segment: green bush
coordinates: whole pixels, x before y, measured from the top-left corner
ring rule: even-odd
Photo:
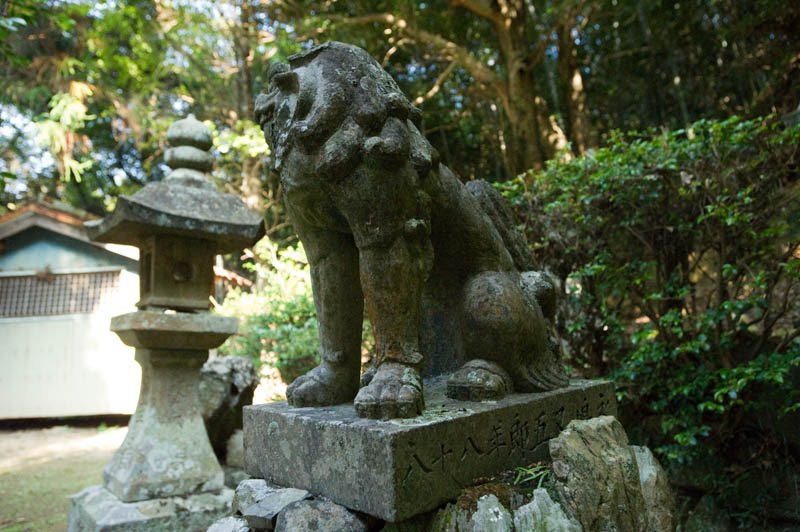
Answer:
[[[250,291],[235,289],[228,293],[222,305],[217,308],[218,313],[239,318],[240,324],[238,334],[230,338],[220,349],[220,354],[250,357],[258,368],[262,364],[268,364],[278,369],[284,382],[288,383],[319,364],[319,350],[318,325],[311,286],[309,266],[302,244],[281,248],[266,237],[255,245],[252,255],[254,262],[249,266],[256,274],[256,286]],[[369,321],[365,320],[362,333],[362,354],[368,353],[374,342]]]
[[[723,121],[700,121],[685,130],[611,135],[607,146],[581,158],[551,164],[547,169],[499,186],[525,219],[525,230],[541,261],[562,279],[565,296],[561,304],[558,327],[574,370],[588,376],[610,376],[616,380],[621,412],[671,466],[696,463],[713,464],[714,478],[729,483],[743,471],[760,467],[772,459],[767,451],[786,454],[788,441],[798,445],[800,341],[798,337],[800,282],[800,127],[787,128],[773,118],[749,120],[734,118]]]
[[[222,354],[250,357],[258,367],[264,362],[277,368],[285,382],[290,382],[316,365],[319,360],[318,326],[310,283],[309,269],[302,245],[281,249],[266,237],[254,246],[254,268],[257,278],[256,285],[252,291],[232,290],[226,297],[224,302],[217,310],[220,314],[239,317],[240,321],[239,334],[229,339],[220,349]]]

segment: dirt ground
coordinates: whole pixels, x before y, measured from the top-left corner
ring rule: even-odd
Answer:
[[[63,532],[67,528],[70,495],[77,493],[86,487],[102,483],[102,470],[122,443],[128,428],[120,425],[127,424],[127,416],[62,420],[66,425],[53,420],[35,420],[27,424],[21,421],[0,421],[0,532]],[[262,379],[254,394],[254,404],[285,399],[286,384],[281,381],[278,371],[265,365],[262,369]]]
[[[102,483],[102,469],[120,445],[127,431],[127,427],[83,426],[62,426],[37,428],[0,428],[0,532],[37,532],[62,531],[66,529],[69,504],[68,497],[88,486]]]
[[[35,421],[36,427],[26,427],[19,421],[12,426],[0,423],[0,532],[63,532],[66,528],[70,496],[89,486],[102,483],[102,471],[124,439],[128,427],[108,425],[128,421],[124,418],[70,420],[70,425],[57,425],[51,421]],[[275,369],[263,367],[261,384],[255,391],[254,404],[285,399],[285,386]]]

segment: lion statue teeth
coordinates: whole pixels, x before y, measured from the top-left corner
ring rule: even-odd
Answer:
[[[273,152],[272,165],[282,181],[288,214],[308,254],[320,331],[321,363],[287,389],[288,402],[297,407],[339,404],[352,401],[359,416],[379,419],[416,417],[424,408],[422,376],[449,374],[446,391],[451,398],[466,400],[498,399],[509,393],[543,391],[565,386],[567,381],[548,331],[555,309],[555,290],[547,275],[533,271],[530,252],[501,196],[485,182],[461,183],[420,132],[421,112],[410,104],[391,77],[362,48],[331,41],[269,67],[269,92],[256,98],[256,117]],[[374,364],[360,388],[360,348],[364,303],[375,334]]]

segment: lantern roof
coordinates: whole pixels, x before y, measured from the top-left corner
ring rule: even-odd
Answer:
[[[167,132],[167,139],[171,146],[165,153],[165,160],[173,170],[163,181],[150,183],[131,196],[120,196],[113,212],[102,220],[85,223],[90,239],[100,242],[126,244],[140,247],[145,238],[158,234],[166,234],[210,241],[217,245],[216,253],[233,252],[253,244],[265,234],[261,215],[247,208],[237,195],[218,192],[205,173],[211,171],[212,159],[209,150],[212,143],[211,131],[206,125],[190,115],[171,125]]]

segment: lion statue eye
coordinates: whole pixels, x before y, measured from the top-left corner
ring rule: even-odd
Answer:
[[[299,89],[299,82],[297,74],[291,71],[287,71],[275,75],[270,79],[270,83],[276,85],[281,91],[297,93]]]
[[[267,79],[270,84],[275,76],[289,71],[289,66],[285,63],[277,62],[273,62],[269,67],[267,73]]]

